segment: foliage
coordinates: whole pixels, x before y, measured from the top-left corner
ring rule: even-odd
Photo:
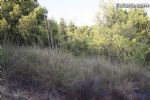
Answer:
[[[47,99],[45,94],[42,99],[38,97],[41,100],[47,100],[51,99],[49,94],[53,93],[56,90],[58,94],[63,95],[63,100],[94,100],[100,99],[107,100],[127,100],[136,99],[132,97],[142,90],[150,89],[150,18],[144,10],[145,9],[127,9],[115,8],[112,3],[106,4],[102,0],[99,11],[96,15],[96,23],[91,26],[77,26],[72,22],[67,23],[62,17],[58,23],[54,18],[47,18],[47,10],[39,5],[38,0],[7,0],[7,3],[2,0],[0,2],[0,43],[2,47],[0,45],[0,62],[2,66],[4,81],[8,87],[13,89],[24,88],[34,89],[42,95],[47,91]],[[64,94],[67,98],[64,99]]]
[[[5,37],[9,34],[7,34],[9,27],[7,21],[3,18],[4,19],[0,20],[0,42],[5,42],[7,37]]]
[[[41,49],[37,47],[16,47],[10,46],[8,47],[4,47],[4,50],[1,61],[2,62],[2,66],[6,66],[4,68],[4,75],[8,82],[13,82],[17,81],[19,83],[18,86],[26,85],[30,87],[34,87],[34,84],[38,84],[35,86],[39,86],[40,84],[41,89],[50,89],[55,88],[60,89],[58,88],[63,88],[70,85],[76,78],[79,75],[76,75],[77,73],[73,64],[73,60],[74,58],[68,54],[64,54],[62,51],[58,50]]]
[[[150,72],[144,68],[140,66],[133,64],[113,64],[97,56],[90,57],[84,58],[78,58],[68,53],[66,53],[59,49],[52,49],[33,47],[27,47],[7,46],[3,48],[3,53],[1,62],[4,67],[4,73],[3,77],[5,77],[5,83],[10,87],[14,88],[15,91],[18,88],[32,89],[39,92],[41,96],[45,92],[49,94],[53,93],[55,94],[54,90],[63,95],[67,95],[69,99],[68,100],[82,100],[93,100],[90,98],[95,98],[97,97],[102,98],[101,95],[107,98],[109,94],[113,90],[120,90],[119,94],[115,93],[118,95],[124,93],[131,95],[137,91],[141,91],[150,88]],[[110,100],[121,100],[119,99],[107,99]],[[113,95],[112,98],[117,97]]]
[[[9,26],[9,28],[7,28],[7,32],[5,27],[2,32],[1,30],[0,33],[0,34],[4,34],[2,35],[2,39],[7,38],[7,41],[4,42],[10,41],[14,43],[21,44],[23,44],[27,42],[31,43],[32,40],[37,42],[37,39],[34,38],[37,38],[41,31],[40,32],[39,27],[41,27],[41,22],[42,24],[45,18],[46,18],[46,14],[47,12],[45,8],[40,7],[37,1],[27,0],[29,1],[23,1],[17,0],[15,1],[11,0],[10,0],[6,2],[4,1],[0,1],[1,10],[0,15],[1,15],[0,18],[3,22],[0,22],[1,25],[4,25],[4,20],[6,24],[7,22],[7,26]]]
[[[71,20],[68,25],[62,17],[59,23],[52,18],[48,19],[46,16],[47,10],[39,5],[37,1],[33,2],[34,1],[25,1],[21,2],[16,0],[15,3],[11,0],[7,2],[0,1],[1,6],[0,21],[0,36],[1,42],[5,43],[9,41],[15,44],[24,45],[37,45],[49,47],[54,48],[62,48],[67,50],[73,53],[74,55],[79,56],[95,55],[104,56],[109,59],[113,61],[122,62],[136,62],[143,65],[146,63],[150,62],[149,60],[150,36],[150,19],[146,12],[142,9],[123,9],[114,7],[111,1],[107,6],[104,1],[101,1],[99,11],[96,15],[96,21],[95,25],[91,26],[76,26]]]

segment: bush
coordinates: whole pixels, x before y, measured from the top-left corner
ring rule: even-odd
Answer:
[[[61,94],[67,95],[66,97],[70,100],[91,100],[94,98],[102,98],[106,99],[106,97],[112,98],[116,94],[117,97],[121,95],[123,99],[124,98],[128,97],[128,93],[132,94],[136,91],[144,90],[146,88],[150,88],[150,72],[147,70],[135,64],[114,64],[101,58],[97,56],[93,56],[84,58],[83,57],[77,58],[68,53],[62,51],[62,50],[46,48],[32,47],[23,47],[5,46],[3,48],[2,61],[2,66],[4,67],[4,71],[5,81],[10,87],[21,88],[27,89],[28,88],[33,88],[33,89],[43,93],[44,91],[51,92],[54,90]],[[121,93],[118,96],[117,93]],[[119,98],[114,100],[120,100]],[[107,99],[112,100],[114,99]]]
[[[42,49],[34,47],[35,48],[27,47],[4,47],[4,52],[2,56],[3,56],[2,63],[4,67],[5,75],[4,75],[8,81],[15,81],[20,82],[20,85],[32,85],[36,83],[41,84],[43,88],[51,87],[58,88],[67,86],[71,84],[74,79],[75,81],[76,76],[75,75],[76,73],[72,65],[73,61],[73,57],[66,54],[64,54],[58,50],[44,49]]]

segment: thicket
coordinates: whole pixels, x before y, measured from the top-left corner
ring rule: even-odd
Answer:
[[[42,96],[32,100],[56,100],[51,98],[52,95],[57,97],[61,100],[133,100],[138,100],[140,95],[148,96],[150,92],[150,22],[150,18],[144,9],[126,9],[116,8],[111,4],[106,5],[101,2],[95,18],[96,23],[91,26],[77,26],[72,22],[67,23],[63,18],[58,22],[52,18],[51,19],[47,18],[47,10],[39,5],[38,1],[26,0],[8,0],[6,1],[0,0],[0,7],[0,63],[2,67],[2,87],[15,91],[21,92],[27,89],[30,93],[32,88],[34,92]],[[7,97],[8,90],[6,95],[2,89],[3,96]],[[6,99],[7,100],[13,100],[11,99]],[[29,100],[29,98],[24,99]]]
[[[150,60],[150,18],[144,10],[145,9],[133,9],[125,10],[120,8],[116,8],[111,4],[104,6],[101,4],[95,18],[96,22],[94,26],[77,26],[71,22],[67,24],[63,18],[62,18],[58,24],[54,19],[47,19],[47,10],[39,5],[37,1],[32,1],[30,0],[26,1],[12,0],[7,1],[0,1],[0,7],[1,5],[0,14],[0,40],[1,44],[5,44],[10,43],[20,45],[37,45],[46,47],[57,48],[63,48],[72,52],[75,56],[94,55],[92,54],[103,56],[108,59],[120,62],[120,61],[125,62],[131,61],[145,65],[149,64]]]
[[[10,95],[17,100],[58,100],[118,100],[143,100],[141,99],[147,100],[149,99],[150,91],[149,92],[150,86],[150,73],[147,69],[132,63],[128,64],[112,64],[111,62],[107,61],[102,58],[98,56],[89,57],[85,58],[78,58],[74,56],[70,53],[63,52],[63,50],[57,49],[44,48],[34,47],[28,47],[8,46],[3,47],[3,53],[1,62],[4,70],[3,73],[3,79],[2,77],[4,83],[2,87],[4,86],[7,92],[2,91],[2,96],[3,100],[13,100]],[[18,95],[16,98],[14,94]]]

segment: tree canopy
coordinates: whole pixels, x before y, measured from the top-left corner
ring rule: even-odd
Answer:
[[[9,42],[21,45],[33,45],[33,44],[53,47],[57,47],[66,49],[76,55],[92,55],[94,54],[106,57],[106,58],[115,60],[116,61],[123,61],[125,62],[130,61],[134,61],[140,63],[150,63],[150,18],[147,14],[145,10],[140,8],[130,9],[123,9],[114,7],[112,3],[108,5],[104,6],[100,5],[99,11],[96,15],[96,21],[95,25],[91,26],[76,26],[71,20],[68,25],[62,17],[60,20],[60,22],[58,22],[53,19],[47,19],[47,10],[39,5],[37,1],[28,0],[24,1],[16,0],[10,0],[8,1],[0,1],[1,10],[0,11],[0,42],[5,43]],[[104,4],[104,2],[100,2]]]

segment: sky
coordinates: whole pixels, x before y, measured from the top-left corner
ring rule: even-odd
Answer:
[[[94,21],[95,15],[98,9],[99,1],[100,0],[38,0],[38,2],[39,2],[41,6],[45,7],[48,11],[48,18],[53,18],[58,21],[59,21],[60,18],[64,18],[67,22],[71,21],[75,23],[75,24],[80,26],[83,25],[90,25],[94,24]],[[115,0],[115,3],[149,3],[150,5],[150,0],[141,0],[143,1],[139,0]],[[150,8],[147,8],[146,11],[148,11],[149,16],[150,14]]]

